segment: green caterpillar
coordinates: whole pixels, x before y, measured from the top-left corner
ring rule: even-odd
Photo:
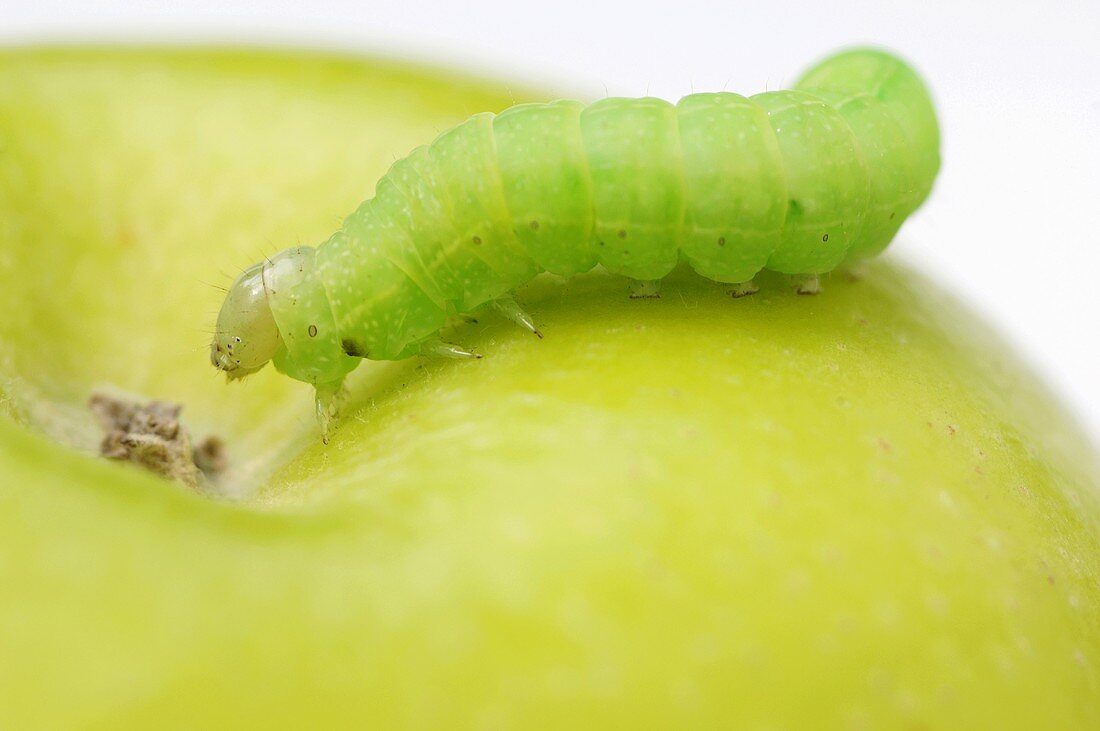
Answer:
[[[246,270],[234,283],[219,314],[210,360],[231,379],[247,376],[272,360],[281,373],[316,386],[318,415],[326,434],[343,378],[364,358],[394,360],[425,352],[467,358],[473,354],[437,339],[447,317],[489,304],[538,333],[529,319],[508,294],[542,271],[571,276],[599,265],[635,280],[638,295],[654,295],[657,284],[682,259],[703,277],[731,285],[735,296],[752,293],[752,279],[762,268],[801,277],[803,289],[815,291],[817,275],[879,253],[928,194],[939,167],[939,130],[929,94],[915,72],[894,56],[872,49],[835,54],[809,71],[793,90],[768,92],[748,98],[732,93],[693,93],[674,105],[655,98],[609,98],[587,106],[573,101],[517,105],[498,115],[477,114],[394,164],[364,203],[319,248],[297,247]]]

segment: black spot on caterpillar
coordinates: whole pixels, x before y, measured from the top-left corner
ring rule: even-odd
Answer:
[[[420,352],[471,358],[475,354],[437,340],[446,318],[492,302],[505,315],[538,333],[529,317],[510,298],[510,293],[543,270],[568,277],[599,265],[638,281],[634,296],[656,296],[659,281],[682,259],[703,277],[729,284],[735,297],[753,293],[752,277],[765,268],[799,277],[802,293],[816,292],[817,275],[879,253],[928,195],[939,167],[939,131],[932,103],[922,82],[906,64],[884,51],[858,50],[838,54],[813,67],[793,89],[745,97],[726,92],[691,94],[674,105],[655,98],[609,98],[587,106],[573,101],[518,105],[498,114],[477,114],[396,162],[377,183],[376,190],[319,248],[297,247],[246,270],[231,288],[219,316],[210,360],[231,378],[244,377],[272,360],[279,371],[318,387],[318,414],[325,426],[343,378],[362,358],[399,359]]]
[[[343,339],[341,342],[341,349],[349,356],[360,358],[364,358],[368,356],[368,351],[353,340],[351,339]]]

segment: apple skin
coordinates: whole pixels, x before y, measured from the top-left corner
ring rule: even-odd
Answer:
[[[543,342],[487,313],[449,336],[486,354],[484,361],[365,364],[352,378],[353,402],[331,445],[320,444],[306,387],[266,371],[233,388],[214,378],[202,346],[221,293],[201,285],[288,244],[320,240],[359,201],[391,160],[468,113],[511,103],[504,86],[383,62],[293,52],[60,48],[0,52],[0,484],[0,727],[379,727],[1099,728],[1100,724],[1100,475],[1096,453],[1042,385],[962,304],[901,264],[877,263],[860,282],[834,274],[819,297],[796,297],[771,277],[755,297],[739,300],[686,271],[669,278],[661,300],[629,301],[623,280],[596,273],[564,282],[543,277],[517,293],[547,335]],[[231,445],[235,501],[208,499],[128,467],[87,456],[95,432],[82,404],[98,384],[181,402],[196,432],[218,431]]]

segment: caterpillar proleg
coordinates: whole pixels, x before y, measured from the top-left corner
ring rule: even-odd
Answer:
[[[656,98],[609,98],[587,105],[573,101],[517,105],[499,114],[478,113],[392,165],[366,201],[318,248],[296,247],[249,268],[234,283],[219,314],[210,360],[230,378],[244,377],[271,361],[279,372],[317,387],[318,415],[326,432],[343,378],[363,359],[394,360],[425,352],[465,358],[474,354],[437,339],[447,317],[491,304],[502,314],[542,336],[509,294],[542,271],[569,276],[600,266],[635,280],[634,296],[655,296],[659,282],[682,260],[704,277],[729,285],[734,297],[753,293],[753,277],[764,268],[797,277],[803,293],[816,291],[817,275],[879,253],[928,195],[939,167],[939,130],[930,97],[916,73],[896,57],[878,50],[853,50],[830,57],[808,71],[793,89],[747,97],[728,92],[691,94],[674,105]]]

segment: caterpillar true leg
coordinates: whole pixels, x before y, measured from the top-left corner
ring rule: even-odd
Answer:
[[[427,356],[454,359],[481,359],[481,355],[456,344],[446,342],[438,338],[429,338],[420,344],[420,353]]]
[[[334,429],[347,396],[347,391],[343,385],[343,378],[334,382],[316,385],[315,402],[315,414],[322,433],[322,439],[325,444],[329,443],[329,438]]]
[[[746,282],[734,283],[729,285],[727,290],[732,298],[740,298],[754,294],[760,290],[754,283],[752,279]]]
[[[653,299],[660,298],[660,280],[631,280],[631,288],[630,299]]]
[[[495,300],[492,304],[493,308],[507,319],[515,323],[528,330],[542,340],[543,335],[536,326],[530,315],[518,305],[513,298],[509,296],[505,296]]]

